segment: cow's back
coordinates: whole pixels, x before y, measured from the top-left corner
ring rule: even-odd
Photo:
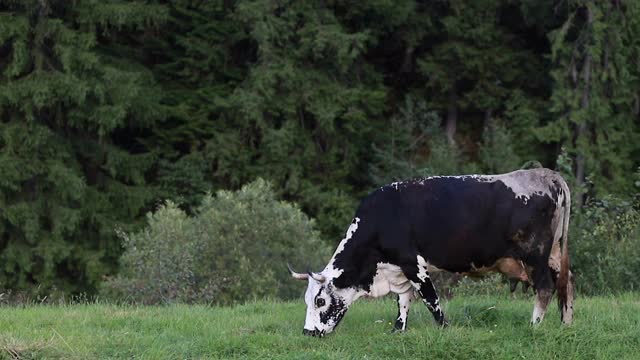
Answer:
[[[553,178],[555,173],[545,168],[499,175],[477,176],[436,177],[391,184],[374,191],[363,201],[358,211],[358,217],[371,228],[371,240],[387,262],[396,263],[415,261],[416,254],[423,256],[431,265],[450,271],[461,272],[492,265],[501,257],[522,258],[526,255],[522,245],[526,237],[541,224],[549,223],[555,208],[553,196]]]

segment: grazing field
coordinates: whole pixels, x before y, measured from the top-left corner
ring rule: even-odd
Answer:
[[[382,359],[387,358],[418,359],[552,359],[640,359],[640,296],[634,293],[617,297],[577,298],[574,324],[569,327],[561,327],[557,307],[553,303],[544,322],[535,328],[528,325],[534,299],[513,299],[506,295],[491,297],[458,297],[443,304],[452,325],[445,329],[437,328],[426,308],[420,303],[414,303],[409,320],[409,331],[401,334],[390,333],[397,309],[393,299],[357,302],[334,333],[324,338],[302,337],[304,307],[303,303],[259,302],[233,307],[186,306],[143,307],[94,304],[61,306],[0,307],[0,359],[65,358],[74,359],[105,358],[168,359],[187,358]]]

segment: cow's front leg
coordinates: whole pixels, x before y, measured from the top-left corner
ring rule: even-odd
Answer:
[[[408,315],[410,304],[414,296],[414,291],[415,290],[411,289],[398,295],[398,316],[394,326],[394,331],[405,331],[407,327]]]
[[[447,326],[448,322],[445,317],[440,305],[438,296],[432,282],[429,277],[427,280],[418,282],[412,282],[412,284],[420,296],[422,297],[423,301],[431,312],[435,320],[439,325],[443,326]]]
[[[448,323],[441,308],[438,296],[427,269],[427,264],[423,256],[417,255],[418,260],[417,265],[407,267],[403,269],[404,274],[410,281],[416,291],[421,297],[428,308],[431,312],[436,322],[443,327],[448,325]]]

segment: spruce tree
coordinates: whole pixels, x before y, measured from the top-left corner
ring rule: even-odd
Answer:
[[[484,0],[469,2],[462,2],[452,0],[433,5],[434,9],[430,14],[437,25],[430,39],[432,43],[428,50],[418,56],[418,69],[427,80],[426,88],[431,107],[446,114],[445,119],[446,133],[449,143],[453,144],[460,115],[464,110],[467,124],[470,116],[481,119],[485,130],[492,130],[491,122],[494,117],[499,116],[504,110],[504,106],[515,89],[529,90],[538,80],[530,76],[531,72],[540,71],[540,65],[537,60],[510,29],[501,22],[501,14],[506,11],[504,2],[499,0]]]
[[[250,43],[241,24],[234,17],[235,3],[223,0],[199,2],[187,0],[172,0],[166,2],[168,19],[160,33],[145,37],[143,49],[147,63],[163,89],[161,101],[167,117],[154,128],[147,145],[155,149],[159,160],[157,181],[163,198],[175,200],[188,210],[192,210],[206,192],[221,188],[238,187],[250,177],[244,174],[248,163],[247,152],[240,146],[243,136],[227,126],[228,115],[232,110],[229,99],[234,90],[246,76],[247,66],[254,53],[255,46]]]
[[[245,0],[236,2],[220,1],[197,3],[176,0],[169,2],[171,35],[165,33],[160,43],[147,45],[148,51],[164,56],[154,66],[154,72],[166,81],[164,102],[170,109],[166,125],[157,129],[155,138],[163,149],[160,171],[162,188],[173,197],[177,194],[185,205],[197,203],[198,194],[211,189],[235,188],[260,176],[271,180],[282,198],[299,202],[305,211],[317,218],[322,231],[337,238],[352,215],[355,192],[365,186],[368,137],[383,109],[385,92],[377,75],[363,60],[369,38],[367,33],[347,29],[339,22],[329,6],[314,1],[278,2]]]
[[[300,202],[304,209],[315,215],[321,230],[335,239],[344,231],[344,224],[351,218],[355,204],[353,193],[368,181],[366,163],[371,136],[385,108],[386,91],[377,73],[368,65],[364,56],[370,44],[370,34],[363,29],[350,30],[341,24],[329,4],[313,1],[280,2],[245,0],[238,3],[235,16],[243,24],[256,48],[257,57],[241,87],[237,88],[230,100],[235,110],[227,126],[243,134],[242,147],[250,152],[248,158],[252,160],[246,167],[252,177],[262,174],[281,186],[280,190],[286,198]]]
[[[128,228],[150,203],[154,192],[144,179],[154,159],[136,139],[161,116],[156,108],[157,98],[150,75],[120,47],[124,38],[118,31],[125,29],[131,32],[156,26],[164,19],[164,7],[147,5],[143,2],[28,0],[22,1],[0,0],[0,237],[0,288],[27,289],[37,284],[44,293],[54,288],[71,292],[92,291],[103,275],[113,272],[121,249],[114,234],[117,227]]]
[[[630,176],[637,164],[633,157],[639,151],[638,124],[638,108],[639,76],[637,64],[638,54],[638,32],[640,28],[640,4],[633,1],[602,2],[586,0],[571,3],[569,15],[561,27],[550,34],[552,49],[553,68],[551,72],[554,82],[551,110],[554,116],[554,120],[537,131],[542,141],[563,143],[574,162],[574,174],[578,192],[587,191],[591,185],[587,183],[590,178],[593,186],[592,195],[602,195],[606,193],[629,193],[634,186]],[[575,196],[578,204],[582,204],[583,196]]]

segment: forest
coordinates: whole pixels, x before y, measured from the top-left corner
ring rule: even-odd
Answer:
[[[637,290],[640,253],[640,3],[634,0],[145,0],[0,0],[0,291],[22,291],[34,294],[98,294],[107,282],[121,291],[141,285],[134,279],[174,275],[149,303],[171,298],[177,284],[193,281],[199,290],[179,300],[198,301],[211,296],[235,300],[241,290],[215,281],[227,269],[250,269],[249,256],[273,259],[259,267],[275,281],[287,276],[282,257],[297,254],[311,261],[333,249],[344,233],[360,199],[376,187],[395,180],[434,175],[507,172],[538,164],[561,172],[571,185],[573,202],[571,246],[577,272],[595,264],[602,268],[581,291]],[[237,228],[265,250],[248,255],[231,245],[219,251],[202,244],[234,244]],[[143,276],[136,272],[159,254],[176,255]],[[185,279],[175,274],[186,265],[207,269],[201,279],[190,270]],[[178,250],[191,238],[198,239],[188,257]],[[198,254],[209,254],[207,260],[192,258]],[[263,284],[255,277],[238,279]],[[292,240],[282,234],[299,234]]]

